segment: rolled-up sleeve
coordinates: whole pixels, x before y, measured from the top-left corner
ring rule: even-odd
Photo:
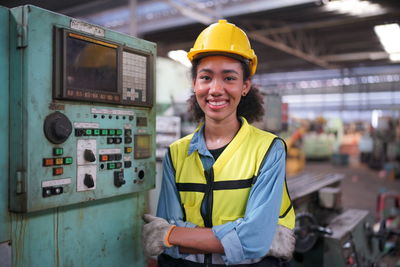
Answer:
[[[213,227],[213,231],[216,236],[221,242],[225,251],[223,258],[226,264],[236,264],[249,259],[254,259],[262,257],[266,255],[271,245],[276,230],[279,214],[285,177],[285,148],[283,142],[278,139],[270,148],[256,181],[250,192],[249,199],[247,203],[246,210],[244,218],[240,218],[232,222]]]

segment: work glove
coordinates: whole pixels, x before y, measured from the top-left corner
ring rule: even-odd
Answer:
[[[177,227],[168,223],[165,219],[153,216],[149,214],[144,214],[142,219],[146,222],[143,227],[142,232],[142,237],[144,252],[147,257],[156,256],[160,255],[165,249],[172,246],[168,241],[169,236],[173,228]]]

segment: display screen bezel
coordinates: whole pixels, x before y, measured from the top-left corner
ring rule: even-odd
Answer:
[[[53,99],[90,102],[97,103],[110,103],[130,106],[149,107],[153,107],[153,70],[151,69],[153,66],[153,55],[150,53],[131,48],[105,39],[86,34],[66,28],[61,28],[55,27],[54,39],[53,80]],[[81,90],[82,92],[78,95],[72,95],[67,93],[67,84],[66,80],[67,70],[66,60],[67,54],[67,39],[70,34],[83,37],[78,39],[80,39],[98,44],[101,43],[107,45],[116,47],[117,53],[117,88],[115,92],[110,92],[90,90]],[[146,57],[146,101],[124,100],[122,93],[122,57],[123,51],[124,51]],[[95,94],[98,94],[97,98]]]

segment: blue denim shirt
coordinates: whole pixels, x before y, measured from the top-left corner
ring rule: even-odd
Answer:
[[[244,217],[212,228],[215,235],[220,241],[224,248],[225,254],[221,256],[225,264],[239,264],[248,260],[260,258],[266,255],[273,239],[277,225],[285,177],[285,148],[283,142],[279,141],[272,144],[268,156],[260,170],[260,174],[256,182],[251,189]],[[164,218],[172,224],[183,227],[197,227],[193,223],[183,221],[183,214],[175,181],[174,170],[167,152],[163,162],[163,177],[157,212],[157,216]],[[189,147],[188,154],[198,151],[205,170],[210,169],[215,161],[211,154],[206,147],[204,136],[204,126],[194,134]],[[185,258],[189,255],[179,253],[179,248],[175,246],[166,250],[165,253],[175,258]]]

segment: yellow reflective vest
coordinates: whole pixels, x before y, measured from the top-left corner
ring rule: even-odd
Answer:
[[[188,150],[193,134],[187,136],[170,145],[170,156],[175,172],[175,181],[186,221],[193,223],[201,227],[210,227],[223,224],[244,217],[247,202],[252,186],[256,181],[263,163],[267,156],[272,143],[280,138],[272,134],[258,129],[248,124],[246,120],[242,118],[242,126],[237,134],[216,161],[209,171],[204,170],[200,157],[197,151],[188,155]],[[285,180],[278,223],[290,229],[294,229],[295,215]],[[205,207],[202,212],[203,202]]]

